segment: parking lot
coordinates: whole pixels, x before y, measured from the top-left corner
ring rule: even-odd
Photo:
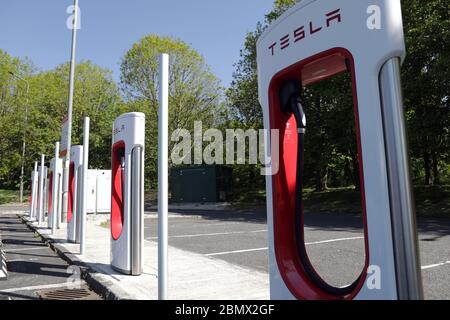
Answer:
[[[264,213],[240,213],[225,211],[183,211],[169,219],[169,245],[188,251],[199,253],[214,259],[221,259],[234,264],[259,271],[268,272],[267,225]],[[314,214],[306,216],[305,223],[306,227],[305,236],[309,256],[318,273],[329,283],[336,286],[342,286],[354,281],[364,265],[364,249],[362,228],[358,217],[347,215],[340,215]],[[422,274],[426,299],[450,299],[450,219],[418,219]],[[157,219],[147,217],[145,224],[145,239],[157,241]]]

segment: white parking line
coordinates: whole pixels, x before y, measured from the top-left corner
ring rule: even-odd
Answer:
[[[204,254],[207,256],[215,256],[231,254],[238,253],[242,253],[259,251],[263,251],[268,250],[268,247],[262,247],[264,248],[247,249],[243,250],[239,250],[220,252],[216,253]],[[325,240],[321,241],[310,242],[304,243],[307,245],[311,245],[327,243],[342,241],[355,240],[360,239],[364,239],[364,237],[359,236],[361,237],[355,237],[341,238]]]
[[[30,235],[30,237],[34,237],[34,233],[26,232],[16,232],[18,233],[2,234],[0,232],[0,236],[5,237],[12,237],[20,235]]]
[[[230,251],[215,253],[205,254],[205,256],[216,256],[229,254],[238,253],[251,252],[255,251],[259,251],[268,250],[268,247],[263,247],[265,248],[258,248],[252,249],[240,250]]]
[[[215,233],[199,234],[183,235],[169,236],[169,238],[190,238],[207,236],[211,236],[228,235],[244,234],[249,233],[258,233],[267,232],[267,230],[256,230],[254,231],[245,231],[227,232]],[[150,238],[145,238],[149,240],[155,240],[159,238],[157,237],[148,237]]]
[[[0,289],[0,293],[10,293],[22,291],[33,291],[37,290],[50,289],[64,287],[66,286],[75,287],[79,285],[83,284],[83,281],[78,281],[70,282],[72,281],[67,281],[67,282],[55,284],[45,285],[33,286],[23,287],[19,287],[1,290]]]
[[[2,251],[6,253],[12,252],[10,253],[12,253],[20,251],[38,250],[47,249],[49,248],[47,246],[44,246],[40,247],[34,247],[28,248],[12,249],[6,249]]]
[[[443,262],[435,264],[424,266],[421,267],[422,270],[424,270],[438,267],[443,266],[449,264],[450,264],[450,261],[447,261]]]
[[[357,236],[359,237],[354,237],[342,238],[326,240],[320,241],[310,242],[304,243],[307,245],[321,244],[334,242],[343,241],[353,240],[364,239],[364,236]]]
[[[7,260],[8,263],[17,262],[24,262],[37,261],[40,259],[36,258],[30,258],[28,259],[17,259]]]

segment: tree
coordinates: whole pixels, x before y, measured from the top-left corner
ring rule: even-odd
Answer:
[[[449,79],[448,74],[450,59],[450,25],[448,1],[442,0],[429,0],[425,6],[421,0],[402,0],[407,57],[402,69],[405,105],[408,107],[406,115],[414,177],[416,182],[421,178],[427,184],[448,182],[450,169],[450,124]],[[325,189],[330,181],[333,186],[345,186],[353,184],[359,189],[359,174],[358,151],[356,146],[354,118],[349,116],[353,111],[352,95],[349,86],[350,80],[348,75],[329,79],[325,82],[306,87],[304,91],[307,106],[312,112],[308,112],[308,130],[305,146],[306,183],[320,190]],[[240,59],[236,65],[231,86],[227,91],[227,103],[230,109],[229,116],[232,121],[240,122],[246,127],[262,128],[262,115],[258,100],[256,57],[256,42],[267,26],[297,2],[286,0],[276,0],[272,11],[265,16],[264,23],[259,23],[255,31],[248,33],[245,39]],[[246,181],[250,186],[253,181]]]
[[[0,162],[2,165],[0,168],[0,186],[4,185],[9,188],[14,189],[19,186],[20,167],[22,162],[22,144],[24,133],[22,130],[25,120],[25,103],[27,102],[26,89],[26,84],[13,75],[19,75],[24,78],[34,69],[31,62],[12,57],[4,51],[0,50]]]
[[[225,126],[229,128],[234,128],[238,126],[245,129],[259,129],[263,128],[263,116],[261,107],[258,100],[258,85],[257,72],[256,49],[257,40],[271,22],[272,22],[293,5],[297,2],[294,0],[276,0],[273,7],[272,11],[265,16],[264,23],[259,22],[256,27],[255,31],[247,33],[244,42],[244,46],[240,53],[240,59],[235,65],[235,69],[232,82],[226,93],[226,100],[228,120]],[[260,174],[260,167],[252,165],[235,165],[232,172],[239,174],[239,180],[235,180],[235,187],[246,189],[252,188],[257,189],[261,189],[264,185],[265,180]]]
[[[67,116],[67,100],[69,68],[69,64],[63,64],[50,71],[30,73],[26,78],[30,86],[28,97],[22,97],[22,101],[18,102],[15,96],[15,91],[7,90],[0,101],[1,109],[5,111],[0,118],[0,155],[2,163],[0,174],[0,187],[16,188],[20,174],[21,145],[23,132],[25,133],[27,145],[25,161],[26,166],[25,173],[27,178],[35,160],[39,159],[40,154],[47,154],[47,161],[54,156],[54,143],[60,140],[61,126],[63,118]],[[122,103],[117,86],[112,79],[111,71],[96,66],[87,60],[77,65],[75,80],[75,89],[73,120],[73,145],[82,143],[83,118],[87,116],[91,118],[91,131],[90,166],[96,168],[110,168],[110,161],[112,122],[120,113]],[[25,125],[23,118],[24,100],[28,103],[29,115],[28,121]],[[2,85],[0,91],[5,92],[6,87]],[[27,70],[31,70],[31,66],[22,66]],[[17,65],[21,60],[15,60]],[[26,72],[22,71],[21,76]]]
[[[294,0],[276,0],[272,11],[266,15],[264,24],[259,22],[256,27],[255,31],[247,33],[244,43],[244,47],[240,53],[240,59],[235,65],[235,70],[230,88],[226,91],[227,100],[227,104],[230,110],[230,117],[234,120],[238,120],[246,126],[258,128],[262,128],[262,111],[258,99],[258,86],[257,73],[256,50],[256,46],[259,36],[263,33],[267,26],[293,5],[297,2]]]
[[[416,176],[422,176],[425,185],[442,182],[440,165],[449,164],[449,141],[450,113],[449,103],[450,89],[450,80],[448,74],[450,67],[450,12],[447,0],[429,0],[424,6],[423,1],[415,0],[402,1],[407,52],[407,57],[402,68],[402,76],[405,99],[412,157],[418,159],[422,159],[422,166],[414,170]]]
[[[162,52],[170,54],[169,95],[169,131],[172,132],[176,129],[180,128],[192,131],[194,127],[194,121],[202,121],[204,128],[211,126],[217,122],[217,117],[220,112],[222,90],[219,81],[205,62],[202,56],[183,41],[167,37],[161,37],[154,35],[147,35],[132,46],[122,59],[121,64],[121,88],[126,98],[128,110],[145,112],[147,121],[146,130],[146,170],[150,179],[150,185],[155,187],[157,175],[157,123],[159,75],[159,57]],[[173,146],[174,142],[169,145],[169,151]]]

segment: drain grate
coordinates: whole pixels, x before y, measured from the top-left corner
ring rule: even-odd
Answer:
[[[92,291],[87,288],[71,289],[67,288],[65,289],[51,290],[47,290],[36,292],[39,298],[43,300],[100,300],[100,297],[96,293]]]

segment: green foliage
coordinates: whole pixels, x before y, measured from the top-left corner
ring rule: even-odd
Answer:
[[[259,37],[271,22],[275,20],[295,3],[295,0],[276,0],[272,11],[266,15],[264,23],[258,23],[255,31],[247,33],[244,42],[244,46],[240,53],[240,59],[235,65],[235,70],[230,88],[226,90],[227,120],[224,126],[228,128],[232,128],[239,127],[245,129],[259,129],[263,128],[263,119],[262,110],[259,104],[258,97],[258,85],[256,55],[256,44]],[[253,189],[257,190],[263,186],[265,181],[260,175],[260,167],[252,165],[233,165],[234,186],[238,189]]]
[[[1,204],[12,203],[18,203],[19,201],[19,192],[16,190],[6,190],[0,189],[0,206]]]
[[[32,68],[31,64],[13,58],[2,52],[2,57],[6,57],[0,64],[0,90],[1,94],[0,99],[0,160],[2,164],[0,168],[0,183],[1,187],[18,188],[22,155],[22,142],[24,138],[26,142],[25,167],[25,181],[28,182],[30,173],[35,161],[39,159],[40,154],[45,154],[49,161],[54,155],[54,143],[60,140],[62,120],[67,116],[67,106],[69,65],[65,64],[47,72],[31,72]],[[91,136],[90,161],[91,167],[104,168],[110,168],[110,157],[112,120],[121,113],[121,98],[117,86],[112,79],[110,71],[94,65],[88,61],[84,61],[76,66],[72,137],[74,145],[82,142],[83,118],[87,116],[91,117]],[[9,70],[19,75],[29,83],[29,95],[25,94],[25,83],[9,75]],[[28,106],[28,121],[25,121],[25,110]]]
[[[159,54],[166,53],[170,55],[169,81],[170,85],[169,94],[169,135],[177,128],[187,129],[192,133],[194,126],[194,121],[202,121],[204,130],[220,121],[222,91],[219,81],[213,74],[201,55],[181,40],[153,35],[149,35],[144,37],[131,48],[124,56],[121,63],[121,87],[127,100],[127,109],[131,111],[138,111],[146,113],[146,187],[155,187],[157,180],[157,132],[159,72]],[[169,146],[169,152],[175,143],[171,142]]]
[[[450,63],[450,8],[447,0],[428,0],[425,5],[421,0],[402,0],[407,57],[402,69],[402,73],[411,156],[411,162],[414,182],[429,184],[449,183],[450,145],[449,131],[450,125],[449,77]],[[334,187],[354,185],[357,189],[359,185],[358,173],[359,169],[353,111],[353,106],[349,75],[336,77],[306,88],[304,92],[307,105],[308,131],[305,144],[306,151],[305,168],[307,184],[318,190],[326,189],[328,185]],[[240,59],[235,66],[235,71],[230,89],[226,91],[229,121],[236,121],[246,128],[262,128],[262,113],[258,100],[256,56],[256,42],[264,29],[297,2],[293,0],[275,0],[273,10],[265,16],[264,23],[258,23],[255,30],[246,35]],[[240,179],[238,185],[243,188],[262,188],[263,181],[249,179]],[[247,169],[256,173],[256,168],[252,167]],[[240,168],[234,168],[234,172],[238,172]]]
[[[291,7],[296,4],[297,0],[275,0],[274,3],[272,11],[265,16],[266,21],[269,25],[270,24],[279,17],[286,11]]]
[[[402,0],[407,51],[407,57],[402,69],[402,76],[409,132],[413,169],[417,181],[420,176],[421,183],[428,184],[450,182],[450,177],[446,172],[446,168],[450,162],[450,140],[449,136],[450,120],[450,79],[449,75],[450,65],[450,8],[447,0],[428,0],[424,6],[423,1],[415,0]]]

